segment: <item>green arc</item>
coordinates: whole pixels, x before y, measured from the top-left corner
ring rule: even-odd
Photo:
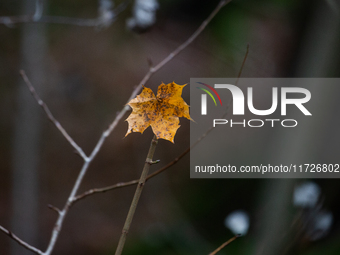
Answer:
[[[216,100],[215,99],[211,93],[212,92],[210,92],[207,90],[203,88],[199,87],[197,87],[197,88],[202,90],[206,92],[206,93],[210,95],[210,96],[213,100],[215,104],[216,107],[217,105]]]

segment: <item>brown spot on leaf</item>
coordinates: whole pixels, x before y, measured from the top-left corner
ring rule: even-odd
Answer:
[[[139,132],[143,133],[145,129],[151,125],[154,133],[157,137],[168,140],[172,142],[177,130],[180,126],[178,117],[185,117],[190,120],[189,107],[185,102],[181,96],[184,85],[178,85],[173,82],[168,84],[162,83],[158,88],[157,95],[156,97],[150,88],[143,87],[143,91],[127,104],[132,107],[132,112],[126,120],[129,124],[128,130],[126,136],[132,132]]]

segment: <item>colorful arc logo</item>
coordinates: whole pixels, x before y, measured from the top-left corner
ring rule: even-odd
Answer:
[[[206,94],[202,94],[202,106],[201,113],[202,115],[206,115],[207,113],[207,103]],[[196,82],[203,85],[210,89],[217,97],[222,107],[222,102],[220,97],[216,90],[211,86],[207,84],[200,82]],[[215,99],[211,92],[204,88],[198,87],[197,88],[202,90],[208,94],[213,100],[215,104],[216,107],[217,105],[216,101]]]
[[[196,82],[203,85],[212,90],[219,100],[219,101],[222,107],[222,102],[220,97],[216,90],[211,86],[207,84],[200,82]],[[216,107],[217,105],[216,101],[213,95],[207,90],[203,88],[199,87],[197,87],[197,88],[202,90],[206,92],[206,93],[210,95],[210,96],[213,100],[215,104]]]

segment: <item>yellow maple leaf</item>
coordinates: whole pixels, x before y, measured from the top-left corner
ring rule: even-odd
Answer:
[[[182,95],[182,91],[185,85],[179,85],[173,82],[168,84],[162,83],[158,88],[157,97],[150,88],[143,87],[143,91],[127,104],[132,108],[132,112],[126,120],[129,125],[128,130],[125,136],[126,136],[132,132],[138,132],[143,133],[145,129],[151,125],[153,131],[157,138],[165,139],[174,142],[174,137],[179,127],[179,117],[184,117],[190,120],[189,107],[180,95]]]

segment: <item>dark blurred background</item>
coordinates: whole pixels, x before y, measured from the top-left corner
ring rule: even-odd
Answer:
[[[90,27],[65,24],[36,23],[22,24],[0,24],[0,224],[11,230],[21,238],[44,251],[57,216],[47,204],[62,208],[70,192],[83,161],[74,153],[73,149],[40,109],[19,76],[19,70],[24,69],[37,91],[63,126],[86,153],[90,153],[100,136],[126,102],[132,91],[148,70],[148,57],[155,65],[188,38],[217,5],[218,1],[144,1],[151,9],[149,24],[139,24],[134,9],[137,2],[129,1],[126,9],[117,16],[114,23],[99,27]],[[295,180],[224,179],[214,180],[195,180],[189,178],[189,154],[170,169],[148,181],[143,192],[125,247],[124,254],[160,254],[165,255],[208,254],[236,233],[244,235],[218,254],[300,254],[304,255],[325,254],[340,254],[340,234],[339,179]],[[338,77],[340,72],[340,2],[336,0],[235,0],[222,9],[194,43],[153,76],[146,85],[155,91],[161,82],[189,83],[190,77],[237,77],[249,42],[249,54],[242,72],[242,77]],[[128,187],[89,197],[76,204],[68,214],[53,254],[113,254],[134,192],[135,187]],[[152,135],[150,127],[143,135],[135,133],[124,138],[128,123],[121,121],[104,145],[85,177],[80,192],[138,178],[143,166]],[[92,19],[98,17],[98,1],[82,0],[44,0],[43,15]],[[154,158],[162,161],[150,170],[157,170],[182,153],[189,145],[189,121],[181,118],[181,126],[175,138],[175,144],[160,139]],[[333,108],[332,115],[325,117],[326,130],[315,145],[320,146],[318,159],[327,159],[328,141],[340,141],[338,112]],[[0,0],[0,16],[32,15],[37,3],[32,0]],[[33,254],[21,247],[4,234],[0,234],[0,254]],[[305,148],[301,144],[314,138],[311,131],[293,142],[304,151],[313,146],[311,141]],[[231,149],[242,146],[242,139],[233,139],[230,144]],[[183,97],[189,104],[189,86],[184,89]],[[328,104],[332,107],[338,103],[335,95]],[[278,144],[286,142],[279,137],[272,137]],[[262,158],[269,157],[264,150]],[[110,1],[100,1],[103,6]],[[115,7],[122,3],[115,0]]]

